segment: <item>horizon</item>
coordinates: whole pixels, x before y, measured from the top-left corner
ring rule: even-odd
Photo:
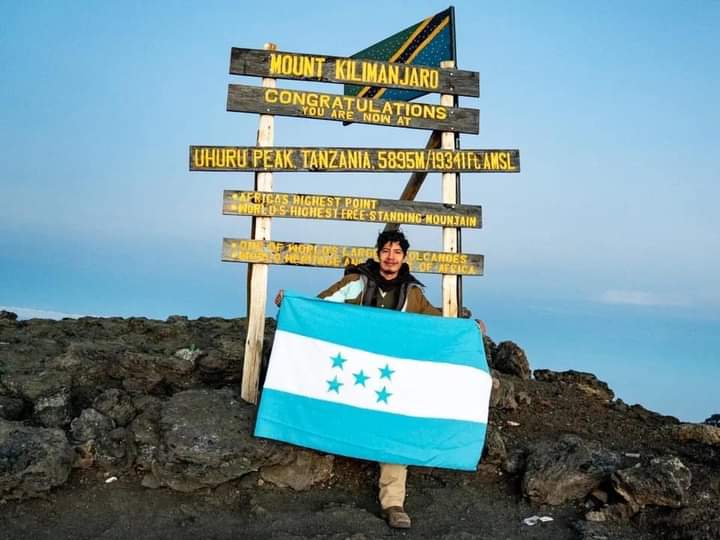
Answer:
[[[714,391],[720,371],[720,221],[714,204],[720,197],[720,168],[712,150],[718,147],[720,72],[709,68],[720,52],[715,30],[720,22],[720,3],[677,4],[672,2],[536,3],[519,0],[505,4],[455,2],[458,68],[480,72],[480,98],[461,98],[459,106],[480,109],[480,135],[461,135],[462,148],[518,148],[522,165],[520,174],[462,174],[462,202],[483,206],[483,229],[463,229],[463,251],[485,255],[485,276],[463,278],[464,304],[488,324],[488,334],[497,342],[510,339],[526,350],[532,368],[588,370],[607,382],[620,398],[684,420],[701,421],[720,410]],[[249,238],[249,218],[221,215],[223,189],[251,189],[252,173],[188,172],[188,148],[192,145],[254,145],[258,115],[226,112],[227,83],[259,85],[259,78],[229,76],[230,47],[258,48],[273,40],[282,51],[348,56],[449,6],[435,0],[405,5],[371,2],[352,12],[333,2],[321,1],[300,10],[291,2],[244,6],[221,0],[205,4],[110,2],[101,5],[44,2],[4,3],[0,50],[5,68],[0,87],[0,140],[6,157],[0,166],[0,270],[0,304],[26,313],[165,318],[170,315],[244,317],[246,265],[220,262],[222,237]],[[424,148],[430,131],[275,117],[275,145]],[[393,173],[275,173],[274,191],[397,198],[409,175]],[[382,225],[297,219],[273,219],[273,240],[370,245]],[[339,278],[339,269],[270,266],[267,315],[276,315],[271,300],[279,287],[315,294]],[[440,228],[404,225],[413,248],[440,250]],[[278,81],[278,87],[342,93],[341,85]],[[429,174],[417,200],[439,201],[439,174]],[[439,277],[419,273],[432,303],[440,303]]]

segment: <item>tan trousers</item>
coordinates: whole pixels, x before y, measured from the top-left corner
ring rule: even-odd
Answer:
[[[405,465],[380,463],[379,492],[379,498],[380,504],[383,509],[395,506],[403,507],[406,493],[406,484],[407,468]]]

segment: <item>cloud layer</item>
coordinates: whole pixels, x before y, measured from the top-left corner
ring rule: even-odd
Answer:
[[[670,294],[636,290],[606,290],[600,297],[599,302],[607,304],[618,304],[644,306],[673,306],[677,307],[690,305],[689,299]]]

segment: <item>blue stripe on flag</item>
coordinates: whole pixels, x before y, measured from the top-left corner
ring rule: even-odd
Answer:
[[[278,317],[278,329],[322,340],[379,354],[416,360],[441,362],[469,366],[489,372],[480,332],[475,322],[467,319],[446,318],[339,303],[331,303],[320,299],[308,297],[286,290]],[[322,324],[309,324],[308,321],[322,321]],[[398,336],[415,336],[413,340]]]
[[[388,463],[450,468],[471,471],[476,469],[485,439],[486,424],[464,421],[417,418],[369,410],[308,398],[270,389],[263,389],[255,432],[255,436],[274,439],[335,454]]]

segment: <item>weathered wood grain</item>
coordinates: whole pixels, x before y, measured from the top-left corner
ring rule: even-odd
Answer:
[[[444,317],[458,317],[458,280],[456,275],[446,275],[442,279],[442,309]],[[453,172],[443,172],[441,180],[442,202],[446,204],[456,204],[458,196],[457,173]],[[443,252],[458,253],[458,228],[443,227]],[[441,137],[441,149],[455,151],[455,132],[442,132]],[[452,106],[454,102],[454,96],[443,92],[440,98],[440,104],[447,106]],[[446,61],[441,63],[442,67],[450,68],[454,67],[454,61]]]
[[[419,129],[427,129],[477,134],[479,130],[479,111],[475,109],[449,107],[424,103],[362,98],[316,92],[308,92],[288,89],[262,88],[253,86],[230,84],[228,89],[227,110],[233,112],[245,112],[336,121],[343,121]]]
[[[350,264],[358,264],[375,256],[375,247],[346,246],[329,244],[318,244],[295,242],[265,241],[230,238],[223,238],[222,260],[228,262],[243,262],[284,265],[343,268]],[[448,253],[429,251],[409,250],[407,262],[411,271],[417,273],[455,274],[468,275],[483,275],[483,256],[474,254]]]
[[[475,97],[479,97],[479,73],[456,69],[444,69],[435,67],[347,58],[327,55],[239,48],[231,48],[229,73],[233,75],[241,75],[347,84],[363,85],[405,89]]]
[[[189,170],[194,171],[228,171],[232,172],[255,171],[290,172],[425,172],[514,173],[520,172],[520,160],[519,151],[515,149],[465,149],[461,150],[429,148],[366,148],[344,147],[274,147],[270,148],[229,146],[189,146]]]
[[[246,335],[241,386],[241,398],[251,403],[257,404],[259,393],[259,382],[264,340],[265,318],[268,276],[268,266],[264,264],[249,264],[247,275],[247,309],[248,325]],[[270,115],[262,114],[259,118],[256,143],[260,147],[269,147],[273,145],[274,139],[274,118]],[[251,225],[251,237],[256,241],[269,241],[271,233],[271,219],[267,217],[253,217]],[[255,189],[262,192],[272,192],[272,172],[256,172],[255,177]],[[262,78],[262,88],[276,88],[276,80],[272,78]],[[274,43],[267,43],[264,48],[270,52],[277,48]]]
[[[253,216],[369,222],[384,223],[390,222],[419,225],[481,228],[481,206],[460,205],[415,201],[408,201],[337,195],[327,195],[292,193],[226,190],[223,199],[223,214],[230,215]]]

